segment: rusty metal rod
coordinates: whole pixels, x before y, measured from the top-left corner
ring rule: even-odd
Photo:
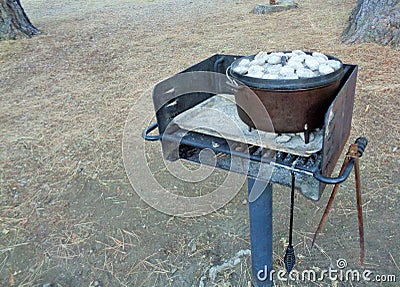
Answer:
[[[341,176],[346,170],[350,162],[353,163],[355,176],[356,193],[358,220],[360,247],[360,264],[363,265],[365,257],[364,229],[363,226],[362,200],[361,199],[361,184],[359,164],[359,157],[362,155],[367,144],[367,138],[358,138],[355,144],[351,144],[348,153],[347,153],[340,171],[339,176]],[[340,183],[336,183],[332,192],[329,200],[319,224],[313,238],[312,245],[313,246],[315,242],[317,236],[320,232],[325,222],[330,211]]]
[[[354,169],[355,174],[356,194],[357,203],[358,219],[359,234],[360,246],[360,264],[363,265],[365,257],[364,233],[363,222],[362,200],[361,199],[361,186],[360,173],[358,157],[355,158]]]
[[[336,183],[338,184],[335,184],[328,202],[320,221],[317,229],[315,233],[313,238],[312,245],[313,246],[318,235],[322,229],[323,226],[327,218],[330,211],[335,197],[340,185],[340,183]],[[346,157],[339,173],[339,177],[343,174],[350,160],[348,157]]]

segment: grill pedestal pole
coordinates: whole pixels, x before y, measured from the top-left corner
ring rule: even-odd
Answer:
[[[273,258],[273,241],[272,206],[272,184],[256,179],[248,177],[248,192],[255,192],[255,194],[262,194],[254,201],[249,203],[250,232],[252,267],[252,282],[254,287],[272,287],[272,281],[270,277],[272,268]]]

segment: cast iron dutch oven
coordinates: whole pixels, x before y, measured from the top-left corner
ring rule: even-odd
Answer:
[[[242,121],[246,123],[250,127],[269,132],[282,133],[294,133],[314,130],[323,126],[325,113],[335,97],[338,90],[343,73],[343,63],[340,69],[327,75],[304,79],[277,79],[271,80],[249,77],[235,72],[234,70],[242,59],[254,60],[255,55],[250,56],[239,58],[228,68],[227,75],[235,80],[236,84],[244,85],[250,88],[251,92],[245,88],[237,88],[235,94],[235,98],[238,114]],[[327,55],[328,59],[341,61],[334,57]],[[267,120],[265,110],[267,111],[270,119]],[[309,51],[305,54],[311,54]]]

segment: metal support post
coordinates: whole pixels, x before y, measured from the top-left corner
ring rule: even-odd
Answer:
[[[254,201],[249,203],[250,229],[251,252],[252,262],[252,279],[254,287],[272,287],[272,279],[270,276],[273,266],[273,234],[272,211],[272,184],[256,179],[248,178],[248,179],[248,192],[254,192],[261,195]]]

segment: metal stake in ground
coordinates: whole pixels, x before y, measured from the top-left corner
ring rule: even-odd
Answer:
[[[348,153],[347,153],[340,171],[339,175],[342,175],[345,171],[348,165],[352,163],[354,164],[356,191],[357,208],[358,216],[358,220],[360,243],[360,264],[363,265],[365,257],[364,234],[363,221],[362,208],[360,180],[359,157],[361,157],[367,145],[368,141],[366,138],[362,137],[357,139],[355,144],[351,144]],[[327,218],[340,184],[338,181],[335,185],[323,214],[313,238],[312,245],[313,246],[317,237],[321,230]]]
[[[289,237],[289,242],[284,259],[285,267],[288,273],[290,273],[295,265],[296,264],[296,260],[292,241],[293,227],[293,223],[294,203],[295,181],[295,174],[292,170],[291,174],[292,178],[291,187],[291,197],[290,212],[290,216]]]

